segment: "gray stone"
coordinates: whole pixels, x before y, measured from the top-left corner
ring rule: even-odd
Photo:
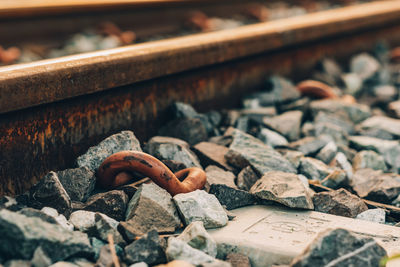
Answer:
[[[357,151],[353,149],[348,147],[349,146],[345,146],[340,144],[336,147],[338,147],[338,152],[342,152],[346,157],[349,161],[352,161],[354,158],[357,152]]]
[[[342,74],[341,79],[345,86],[345,92],[348,94],[353,95],[357,95],[360,91],[362,88],[363,81],[360,77],[360,76],[355,73],[347,73],[343,75]]]
[[[360,124],[359,125],[360,129],[364,130],[375,129],[382,130],[380,131],[386,132],[396,137],[400,137],[400,119],[394,119],[389,117],[383,116],[374,116],[367,119]]]
[[[209,194],[202,190],[197,190],[192,192],[183,194],[178,194],[173,197],[175,203],[187,226],[194,221],[202,221],[205,228],[213,228],[225,226],[228,222],[228,218],[226,213],[217,199],[213,194]]]
[[[380,63],[373,57],[370,55],[366,53],[362,53],[355,56],[351,59],[350,65],[350,69],[352,73],[357,73],[355,74],[359,75],[362,80],[367,80],[371,78],[375,75],[376,75],[378,71],[381,67]]]
[[[226,260],[228,262],[233,266],[231,267],[251,267],[250,261],[248,257],[248,256],[242,254],[236,253],[231,253],[227,255]]]
[[[232,131],[233,141],[229,148],[229,152],[224,156],[230,164],[238,168],[244,168],[250,165],[257,174],[261,175],[266,172],[275,170],[280,171],[295,173],[297,172],[293,165],[271,147],[266,145],[261,141],[252,136],[235,129]]]
[[[257,122],[258,124],[262,124],[262,121],[265,116],[275,116],[277,113],[276,108],[273,106],[269,107],[249,108],[240,110],[240,114],[247,117],[251,120]]]
[[[371,111],[369,107],[365,105],[359,104],[351,104],[344,102],[340,100],[332,99],[322,100],[312,101],[310,104],[310,108],[312,113],[315,117],[320,111],[327,113],[335,114],[335,116],[339,116],[343,118],[347,119],[354,123],[358,123],[366,119],[371,116]]]
[[[99,256],[95,266],[98,267],[103,267],[114,266],[113,259],[110,247],[109,245],[105,245],[101,247]]]
[[[297,150],[301,152],[306,156],[315,154],[322,148],[327,144],[333,140],[328,136],[324,135],[321,136],[315,137],[306,137],[298,140],[294,142],[290,143],[290,147]]]
[[[303,114],[301,111],[289,111],[274,117],[266,117],[263,119],[263,123],[270,128],[285,136],[288,140],[293,141],[298,139],[300,135],[300,130],[301,122]]]
[[[137,230],[144,234],[150,230],[155,229],[160,232],[174,232],[180,225],[180,220],[171,196],[167,191],[152,183],[142,185],[141,186],[129,202],[126,214],[126,223],[133,225],[135,225]]]
[[[302,135],[305,137],[311,136],[315,136],[315,125],[313,123],[309,122],[305,122],[302,127],[301,130]]]
[[[150,265],[156,265],[154,264],[164,263],[166,260],[166,256],[164,251],[162,242],[156,230],[152,230],[145,234],[144,236],[125,247],[125,259],[128,263],[132,264],[133,263],[144,262]]]
[[[316,156],[316,158],[320,160],[326,164],[329,164],[334,158],[337,152],[338,148],[334,142],[330,142],[322,148]]]
[[[132,131],[122,131],[122,132],[112,135],[108,137],[102,141],[96,146],[90,147],[86,153],[82,155],[77,158],[77,163],[78,167],[87,167],[93,171],[97,170],[100,165],[106,158],[115,153],[120,151],[129,150],[142,151],[139,142]]]
[[[215,195],[218,200],[227,210],[231,210],[237,208],[246,206],[256,204],[257,200],[253,195],[246,191],[233,188],[227,186],[223,184],[212,184],[210,188],[209,193]]]
[[[323,162],[313,158],[307,157],[301,158],[301,163],[299,169],[299,173],[305,175],[308,179],[321,181],[322,184],[331,188],[337,188],[343,185],[348,184],[348,179],[344,171],[338,169],[327,167]]]
[[[304,156],[304,154],[302,152],[288,149],[283,149],[285,150],[279,150],[280,153],[297,169],[299,168],[302,156],[303,158]]]
[[[108,215],[110,217],[115,219],[119,221],[124,220],[125,216],[125,213],[128,201],[128,197],[123,191],[119,190],[113,190],[103,193],[101,193],[91,196],[85,204],[83,210],[98,212]]]
[[[352,188],[360,197],[383,203],[387,203],[388,204],[397,197],[400,193],[400,175],[388,173],[383,173],[379,170],[375,171],[371,169],[360,169],[355,172],[352,183]]]
[[[41,246],[39,246],[39,247],[35,249],[33,256],[31,260],[33,266],[36,267],[46,267],[52,264],[52,260],[51,259],[43,250]]]
[[[194,265],[198,266],[205,263],[209,263],[215,261],[214,257],[208,255],[202,251],[193,248],[185,242],[179,239],[172,237],[168,238],[168,245],[166,250],[166,254],[168,261],[175,260],[181,260],[186,261]]]
[[[241,170],[237,177],[237,185],[239,189],[243,190],[248,191],[259,178],[259,177],[249,165]]]
[[[207,181],[205,187],[206,191],[209,191],[211,185],[216,184],[226,185],[227,186],[233,188],[237,188],[235,181],[236,176],[231,172],[227,171],[225,171],[222,169],[216,166],[210,165],[205,169],[207,178]]]
[[[90,232],[94,230],[95,226],[95,216],[96,212],[80,210],[78,210],[70,214],[69,222],[76,228],[74,229],[76,229],[82,232]]]
[[[259,133],[258,135],[258,139],[259,139],[265,143],[267,145],[272,147],[287,146],[288,144],[288,142],[285,137],[274,131],[270,130],[266,128],[262,128]]]
[[[94,237],[91,237],[90,240],[90,242],[93,248],[95,255],[94,254],[94,259],[97,260],[100,256],[101,251],[102,247],[106,245],[106,243]]]
[[[332,113],[321,111],[316,111],[316,114],[314,114],[314,122],[316,125],[319,124],[324,124],[329,123],[329,125],[334,125],[340,128],[349,135],[354,133],[354,124],[348,117],[347,113],[344,112]],[[315,136],[315,132],[314,130],[314,134]]]
[[[48,223],[38,218],[30,217],[3,209],[0,212],[0,255],[7,255],[7,258],[12,258],[31,259],[36,248],[41,246],[44,252],[50,257],[53,262],[69,258],[75,255],[85,255],[90,258],[93,254],[93,251],[86,234],[78,232],[71,232],[55,224]]]
[[[180,118],[171,121],[164,126],[159,130],[158,135],[163,136],[168,136],[178,138],[183,140],[187,142],[191,145],[193,145],[208,139],[208,135],[207,130],[204,125],[201,119],[197,118]]]
[[[176,102],[171,105],[170,109],[172,113],[173,118],[194,118],[200,114],[190,105],[185,103],[180,102]]]
[[[290,266],[296,267],[327,266],[379,266],[381,259],[387,255],[385,250],[373,239],[369,237],[361,237],[344,229],[334,229],[321,232],[312,243],[308,246],[304,252],[293,260]]]
[[[314,208],[311,197],[308,190],[296,174],[287,173],[275,171],[266,173],[254,184],[250,190],[250,193],[254,194],[258,197],[264,200],[268,200],[276,202],[292,208],[310,209]]]
[[[148,267],[148,265],[144,262],[141,262],[137,263],[134,264],[128,266],[130,267]]]
[[[19,203],[16,198],[9,196],[4,196],[0,198],[0,209],[4,208],[9,210],[12,211],[17,211],[27,206],[22,203]],[[25,202],[28,201],[28,196],[26,195],[20,195],[21,198],[22,196],[25,200]]]
[[[54,218],[56,218],[59,214],[57,210],[53,208],[49,207],[44,207],[41,209],[41,213],[42,212]]]
[[[193,151],[197,154],[203,166],[210,165],[215,165],[219,167],[230,171],[234,169],[229,165],[224,156],[228,151],[229,149],[227,147],[223,146],[210,142],[202,142],[197,144],[193,147]]]
[[[108,242],[108,235],[111,235],[113,239],[115,244],[121,246],[125,246],[126,243],[122,236],[118,231],[117,229],[118,223],[117,221],[111,218],[106,215],[100,213],[96,213],[95,216],[95,225],[93,230],[92,233],[93,236],[105,242]]]
[[[56,209],[49,207],[45,207],[41,209],[41,213],[42,212],[54,218],[59,225],[66,229],[70,231],[72,231],[74,230],[74,226],[68,221],[64,215],[58,213]]]
[[[348,136],[347,132],[341,127],[329,122],[320,122],[315,124],[315,136],[319,136],[323,135],[330,136],[333,141],[337,144],[341,144],[346,145],[348,144],[348,139],[347,141]]]
[[[369,168],[375,170],[380,170],[385,171],[387,168],[383,157],[377,153],[373,151],[369,150],[364,150],[357,153],[353,160],[353,168],[356,170],[360,169]]]
[[[202,221],[195,221],[188,225],[184,230],[177,238],[178,239],[183,241],[189,245],[193,248],[197,249],[215,258],[217,254],[217,247],[216,243],[208,233],[205,229]]]
[[[56,172],[50,172],[44,177],[35,185],[30,189],[28,194],[30,199],[29,205],[37,209],[40,209],[46,206],[55,208],[58,212],[64,214],[69,215],[71,208],[71,200],[68,194],[65,190],[57,176]]]
[[[22,214],[28,217],[34,217],[39,218],[44,221],[49,223],[56,224],[57,224],[57,222],[55,218],[43,212],[36,209],[30,208],[26,207],[28,208],[23,208],[18,211],[17,212],[17,213]]]
[[[335,166],[345,171],[347,178],[348,181],[351,181],[353,176],[353,168],[351,164],[349,162],[343,152],[338,152],[333,160],[334,166]]]
[[[244,132],[248,132],[250,124],[250,122],[249,117],[245,116],[240,116],[236,121],[235,128],[239,130]]]
[[[94,174],[91,170],[86,167],[80,167],[82,168],[68,169],[63,171],[57,172],[57,175],[66,192],[67,192],[70,197],[72,201],[78,201],[85,202],[90,195],[94,188],[96,182],[96,178]]]
[[[151,138],[145,147],[145,151],[160,160],[171,160],[182,163],[186,168],[193,167],[201,167],[199,160],[195,154],[189,149],[189,144],[185,141],[170,137],[158,136]]]
[[[389,102],[393,100],[397,96],[398,92],[395,86],[391,85],[378,85],[373,88],[373,92],[376,97],[378,101],[383,102]]]
[[[368,208],[364,202],[361,199],[344,189],[340,189],[335,191],[323,192],[314,194],[313,199],[314,206],[316,211],[337,215],[354,218],[359,214],[367,210]]]
[[[377,209],[370,209],[361,213],[356,216],[356,219],[364,220],[379,223],[384,224],[386,220],[386,214],[385,210],[380,208],[375,208]]]

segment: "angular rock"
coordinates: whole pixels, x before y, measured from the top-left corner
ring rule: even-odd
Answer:
[[[360,169],[369,168],[375,170],[380,170],[385,171],[387,168],[383,157],[377,153],[371,150],[364,150],[357,153],[353,160],[353,168],[356,170]]]
[[[57,175],[66,192],[67,192],[70,197],[72,201],[78,201],[85,202],[90,195],[94,188],[96,182],[96,178],[94,174],[91,170],[86,167],[80,167],[82,168],[68,169],[63,171],[57,172]]]
[[[109,245],[105,245],[101,247],[99,256],[98,258],[95,266],[98,267],[103,267],[114,266],[114,263],[110,247]]]
[[[18,203],[20,202],[16,200],[18,199],[8,196],[4,196],[0,198],[0,209],[4,208],[9,210],[12,211],[17,211],[27,206],[22,203]],[[28,196],[26,195],[21,195],[20,197],[24,198],[26,203],[28,200]]]
[[[33,266],[38,267],[46,267],[51,265],[52,263],[51,257],[47,255],[43,250],[41,246],[40,246],[36,248],[36,249],[31,260]]]
[[[210,188],[209,193],[215,195],[221,205],[225,206],[227,210],[231,210],[237,208],[251,205],[256,204],[257,200],[253,195],[246,191],[233,188],[227,186],[223,184],[212,184]]]
[[[196,144],[193,148],[193,149],[203,164],[203,166],[210,165],[215,165],[226,170],[232,171],[233,169],[228,163],[225,158],[224,156],[228,151],[229,149],[227,147],[223,146],[210,142],[203,142]]]
[[[352,185],[353,189],[360,197],[383,203],[387,203],[388,204],[397,197],[400,193],[400,175],[389,173],[382,173],[382,171],[375,171],[371,169],[360,169],[355,172],[353,178]]]
[[[341,169],[346,173],[347,179],[350,182],[353,176],[353,168],[351,164],[349,162],[343,152],[338,152],[333,160],[332,165],[333,165]]]
[[[80,210],[78,210],[73,212],[70,216],[69,221],[74,227],[76,229],[82,232],[89,233],[93,231],[95,227],[95,216],[96,212]]]
[[[37,247],[41,246],[44,252],[50,257],[53,262],[69,258],[75,255],[85,255],[90,258],[94,253],[86,234],[78,232],[71,232],[55,224],[48,223],[38,218],[30,217],[3,209],[0,213],[0,254],[12,258],[28,259],[32,258],[34,252]]]
[[[186,261],[194,265],[198,266],[202,264],[214,262],[215,258],[206,254],[202,251],[193,248],[183,241],[173,237],[168,238],[168,245],[166,250],[166,254],[168,261],[175,260],[181,260]]]
[[[259,177],[249,165],[241,170],[237,177],[237,185],[239,189],[243,190],[248,191],[259,178]]]
[[[326,164],[329,164],[334,158],[338,150],[338,148],[335,143],[336,142],[330,142],[322,148],[316,156],[316,158],[320,160]]]
[[[343,128],[332,123],[326,122],[315,123],[315,136],[319,136],[324,135],[331,137],[331,139],[337,144],[341,144],[346,145],[348,144],[347,137],[348,139],[348,135],[347,133]]]
[[[288,142],[285,137],[274,131],[270,130],[266,128],[262,128],[259,133],[258,135],[258,139],[259,139],[265,143],[267,145],[273,147],[283,146],[287,146],[288,144]]]
[[[385,210],[380,208],[375,208],[377,209],[370,209],[365,211],[361,213],[356,216],[356,219],[364,220],[379,223],[384,224],[386,220],[386,214]]]
[[[348,179],[345,172],[341,170],[329,167],[322,162],[316,159],[308,157],[303,157],[301,161],[299,169],[299,173],[305,175],[308,179],[321,181],[323,185],[327,186],[331,188],[337,188],[343,185],[348,184]]]
[[[145,234],[144,236],[125,247],[125,259],[128,263],[132,264],[133,263],[144,262],[150,265],[156,265],[154,264],[164,263],[166,260],[166,256],[163,248],[164,246],[156,230],[152,230]]]
[[[167,191],[152,183],[142,185],[141,186],[129,202],[126,214],[126,223],[136,226],[135,229],[143,234],[154,228],[155,229],[160,232],[174,232],[180,225],[180,220],[171,196]]]
[[[217,199],[213,194],[209,194],[202,190],[197,190],[192,192],[183,194],[178,194],[173,197],[175,203],[187,226],[194,221],[202,221],[205,228],[213,228],[225,226],[228,222],[228,218],[226,213]]]
[[[302,152],[288,149],[284,149],[282,150],[278,150],[288,161],[294,165],[296,169],[298,169],[300,165],[300,161],[303,156],[304,158],[304,154]]]
[[[348,135],[354,134],[355,128],[354,124],[348,117],[347,113],[343,112],[336,113],[332,113],[321,111],[316,111],[316,114],[314,114],[314,124],[316,125],[320,124],[323,125],[325,124],[334,125],[338,127],[344,131]],[[315,132],[314,130],[314,134],[315,136]]]
[[[275,171],[266,173],[254,184],[249,192],[264,200],[268,200],[276,202],[292,208],[310,209],[314,208],[311,197],[309,194],[309,192],[300,179],[296,174],[287,173]]]
[[[392,116],[398,119],[400,119],[400,100],[396,100],[398,101],[394,101],[390,103],[389,104],[387,108],[389,113]]]
[[[248,117],[251,120],[259,124],[262,124],[262,121],[265,116],[275,116],[277,113],[276,108],[272,106],[273,107],[266,107],[254,108],[242,109],[240,112],[241,115],[244,116]]]
[[[361,80],[367,80],[373,77],[378,71],[381,67],[380,63],[373,57],[370,55],[366,53],[362,53],[355,56],[351,59],[350,65],[350,69],[352,73],[356,73],[358,75],[363,79]]]
[[[245,255],[237,253],[230,253],[232,254],[228,254],[226,258],[226,261],[232,265],[232,267],[251,267],[250,261],[248,257]]]
[[[42,178],[39,182],[30,189],[28,195],[29,201],[29,205],[37,209],[40,209],[46,206],[54,208],[60,213],[68,215],[71,209],[71,200],[68,194],[65,190],[57,176],[56,172],[49,172],[46,176]]]
[[[207,181],[205,187],[206,191],[209,191],[211,185],[216,184],[225,185],[232,188],[237,188],[236,184],[235,183],[235,176],[232,172],[226,171],[216,166],[211,165],[207,167],[205,171],[206,171]]]
[[[386,132],[395,137],[398,138],[400,137],[400,119],[394,119],[389,117],[383,116],[374,116],[365,120],[358,126],[361,130],[365,130],[376,129],[383,131],[381,132]]]
[[[208,139],[208,135],[207,130],[202,122],[199,118],[180,118],[171,121],[159,130],[158,134],[161,136],[168,136],[178,138],[183,140],[187,142],[192,145],[199,143]]]
[[[93,236],[94,236],[105,242],[108,242],[108,235],[111,235],[113,239],[115,244],[121,246],[125,246],[126,243],[122,236],[118,231],[117,229],[118,223],[117,221],[111,218],[106,215],[100,213],[96,213],[95,216],[95,225],[93,231]]]
[[[321,212],[337,215],[354,218],[359,214],[367,210],[368,208],[364,202],[361,199],[344,189],[339,189],[339,190],[317,193],[313,197],[313,201],[315,210]]]
[[[342,75],[341,79],[343,82],[345,86],[345,91],[346,93],[354,96],[358,94],[362,88],[363,80],[355,73],[347,73],[343,75]]]
[[[128,197],[123,191],[117,190],[113,190],[104,193],[100,193],[92,196],[88,199],[83,208],[83,210],[98,212],[105,214],[114,219],[118,221],[124,220],[125,216],[125,213],[128,201]]]
[[[328,230],[320,233],[313,242],[313,243],[308,246],[304,252],[292,261],[291,266],[295,267],[306,266],[369,266],[379,266],[380,260],[386,256],[386,251],[373,239],[369,237],[361,237],[356,235],[345,229],[335,229],[333,230]]]
[[[252,136],[235,129],[232,131],[233,141],[229,148],[229,152],[224,156],[230,164],[238,168],[244,168],[250,165],[257,174],[261,175],[269,171],[281,171],[295,173],[297,172],[293,165],[278,153],[271,148]]]
[[[320,111],[333,114],[349,120],[354,123],[359,123],[364,120],[371,116],[371,111],[369,107],[365,105],[359,104],[351,104],[344,102],[340,100],[330,99],[322,100],[312,101],[310,104],[310,108],[312,113],[315,117]]]
[[[170,107],[171,114],[174,119],[177,118],[194,118],[200,114],[190,105],[185,103],[179,102],[174,102]]]
[[[132,131],[122,131],[122,132],[112,135],[108,137],[102,141],[96,146],[90,147],[86,153],[82,155],[77,158],[77,167],[86,167],[93,171],[96,171],[103,161],[109,156],[115,153],[120,151],[129,150],[142,151],[139,142]]]
[[[171,160],[182,163],[186,168],[193,167],[201,167],[199,160],[195,154],[189,149],[189,144],[182,140],[176,138],[159,136],[155,136],[149,140],[145,147],[145,151],[158,159],[163,160]]]
[[[274,117],[266,117],[262,120],[266,126],[276,131],[286,137],[288,140],[293,141],[298,139],[300,135],[300,130],[301,122],[303,114],[301,111],[289,111]]]
[[[185,242],[193,248],[197,249],[215,258],[217,254],[217,247],[216,243],[204,228],[203,222],[199,221],[195,221],[188,225],[185,229],[177,238],[178,239]]]
[[[64,215],[60,214],[59,215],[56,209],[48,207],[45,207],[41,209],[41,213],[42,212],[54,218],[58,224],[62,226],[64,228],[70,231],[72,231],[74,230],[74,226],[68,221]]]
[[[248,132],[250,128],[250,122],[249,117],[245,116],[240,116],[236,121],[235,128],[239,130],[244,132]]]
[[[290,147],[297,150],[301,152],[306,156],[315,154],[322,148],[330,142],[333,140],[328,136],[324,135],[321,136],[315,137],[306,137],[298,140],[294,142],[290,143]]]
[[[49,223],[56,224],[57,224],[57,222],[55,218],[43,212],[36,209],[30,208],[24,208],[18,211],[17,212],[17,213],[22,214],[28,217],[34,217],[39,218],[44,221]]]

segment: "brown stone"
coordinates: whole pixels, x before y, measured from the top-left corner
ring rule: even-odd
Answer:
[[[214,143],[208,142],[203,142],[196,144],[193,148],[193,149],[199,158],[203,166],[210,165],[215,165],[226,170],[230,171],[234,170],[233,169],[227,162],[224,156],[229,150],[227,147],[219,145]]]
[[[233,266],[231,267],[251,267],[251,265],[248,257],[242,254],[236,253],[232,253],[227,255],[226,260],[228,262]]]
[[[367,206],[360,198],[344,189],[339,189],[339,190],[317,193],[313,196],[313,200],[315,211],[317,211],[336,215],[354,218],[360,213],[369,209]]]
[[[247,191],[251,190],[250,189],[259,178],[259,177],[253,169],[249,166],[247,166],[241,170],[237,177],[237,184],[238,188]]]

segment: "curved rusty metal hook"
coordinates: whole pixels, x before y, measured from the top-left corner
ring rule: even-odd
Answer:
[[[201,169],[196,167],[184,169],[175,173],[175,174],[165,165],[161,161],[150,155],[142,152],[134,151],[122,151],[114,154],[105,159],[98,169],[96,174],[98,183],[105,188],[115,188],[128,182],[132,177],[126,172],[137,172],[147,176],[156,183],[156,184],[165,189],[173,196],[180,193],[186,193],[191,192],[197,189],[202,189],[206,182],[206,173]]]

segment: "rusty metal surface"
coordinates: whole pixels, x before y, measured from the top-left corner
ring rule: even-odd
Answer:
[[[141,141],[146,141],[148,137],[156,133],[157,129],[167,120],[165,109],[174,101],[182,101],[191,103],[200,111],[239,106],[239,100],[244,94],[261,88],[266,77],[272,73],[280,73],[298,79],[304,78],[317,61],[324,56],[333,56],[339,59],[349,56],[353,53],[371,49],[376,41],[383,40],[395,44],[400,44],[400,26],[393,26],[383,29],[377,29],[355,35],[351,34],[332,39],[326,39],[312,43],[308,43],[215,65],[116,88],[90,95],[82,96],[58,102],[0,115],[0,194],[16,194],[22,192],[50,170],[61,170],[68,167],[73,167],[75,158],[83,153],[90,147],[109,135],[125,129],[132,129]]]
[[[119,48],[43,61],[0,68],[0,113],[12,111],[61,100],[81,95],[107,90],[114,87],[121,86],[210,65],[274,50],[280,48],[329,37],[392,25],[400,24],[400,6],[398,1],[384,1],[377,3],[372,3],[322,12],[287,19],[241,27],[236,29],[196,35]]]

